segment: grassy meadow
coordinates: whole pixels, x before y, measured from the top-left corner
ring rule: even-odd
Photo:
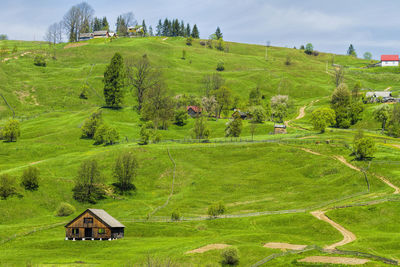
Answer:
[[[162,266],[170,262],[177,266],[221,266],[220,250],[213,250],[200,254],[185,254],[190,250],[216,243],[232,245],[238,248],[241,266],[248,266],[280,250],[263,248],[263,243],[274,242],[323,246],[340,241],[343,236],[327,223],[317,220],[309,212],[321,208],[388,197],[393,190],[372,174],[383,175],[395,185],[400,186],[398,163],[400,152],[398,140],[381,134],[379,123],[371,118],[376,104],[367,104],[361,121],[347,130],[330,128],[322,135],[312,129],[310,114],[316,108],[329,106],[329,98],[334,88],[332,61],[345,67],[345,81],[351,88],[360,80],[364,89],[383,90],[390,86],[395,96],[400,92],[399,68],[362,69],[371,61],[326,53],[310,56],[297,49],[268,47],[268,58],[265,60],[265,46],[227,42],[229,53],[203,47],[196,39],[192,46],[186,46],[184,38],[143,38],[97,39],[75,44],[58,44],[53,48],[42,42],[0,41],[0,47],[17,48],[17,52],[4,55],[8,60],[0,63],[0,91],[15,112],[16,117],[21,123],[21,137],[16,143],[0,142],[0,173],[19,178],[26,167],[35,166],[40,170],[40,186],[38,191],[30,192],[18,187],[23,196],[0,200],[0,266],[81,266],[142,266],[148,264],[148,258]],[[125,59],[142,57],[145,53],[153,66],[160,69],[173,96],[185,95],[203,96],[202,81],[204,75],[214,73],[218,62],[225,62],[225,70],[220,73],[241,103],[247,103],[250,90],[258,86],[266,99],[278,94],[288,95],[293,104],[288,117],[291,122],[287,135],[271,135],[275,124],[269,121],[258,125],[252,139],[250,123],[244,120],[241,138],[225,138],[225,129],[228,119],[208,120],[211,131],[210,143],[189,143],[194,120],[190,118],[185,126],[170,125],[168,129],[161,131],[161,143],[144,146],[137,145],[142,121],[135,108],[136,101],[128,87],[122,110],[104,109],[102,80],[105,68],[115,52],[120,52]],[[356,234],[357,240],[343,247],[395,259],[400,257],[397,244],[400,237],[396,234],[397,202],[388,202],[377,205],[328,211],[328,216]],[[131,151],[137,156],[140,168],[134,182],[137,190],[128,195],[109,194],[107,198],[94,205],[76,202],[71,195],[78,169],[83,160],[94,158],[98,160],[104,183],[110,185],[115,181],[112,172],[116,158],[122,151]],[[112,241],[65,241],[64,225],[87,208],[102,208],[126,225],[125,238]],[[119,131],[121,138],[118,144],[110,146],[94,145],[94,140],[80,138],[82,122],[97,109],[102,109],[104,120]],[[371,163],[353,161],[351,144],[357,129],[362,129],[377,142],[377,152]],[[234,218],[205,219],[209,205],[223,200],[228,215],[238,215]],[[308,255],[319,255],[317,251],[278,258],[266,264],[270,266],[306,265],[295,261]],[[69,217],[55,217],[55,211],[61,202],[71,203],[78,210]],[[334,156],[342,156],[350,163],[360,168],[368,168],[370,193],[363,174],[339,162]],[[0,97],[0,128],[13,114]],[[174,170],[168,151],[176,163],[174,190],[168,204],[145,220],[158,207],[164,204],[170,194]],[[35,54],[46,54],[47,67],[33,66]],[[183,216],[194,221],[166,222],[175,210]],[[91,87],[87,100],[79,98],[82,86],[87,81]],[[294,210],[291,214],[249,215],[258,212]],[[295,120],[304,105],[306,114],[303,118]],[[380,262],[371,262],[366,266],[381,266]],[[182,50],[186,50],[186,58],[182,59]],[[291,65],[284,64],[290,57]]]

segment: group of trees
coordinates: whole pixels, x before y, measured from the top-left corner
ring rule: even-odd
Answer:
[[[8,121],[7,121],[5,125],[2,129],[0,127],[0,140],[4,140],[8,142],[15,142],[20,136],[20,124],[18,120],[12,119]]]
[[[99,31],[104,30],[109,31],[110,29],[110,27],[107,19],[105,16],[102,18],[94,17],[92,24],[92,27],[91,27],[93,31]]]
[[[198,27],[195,23],[192,29],[189,23],[185,24],[183,20],[179,21],[178,19],[169,20],[168,18],[165,18],[163,22],[162,22],[161,18],[158,22],[156,29],[155,35],[158,36],[165,36],[176,37],[178,36],[185,37],[200,38]]]
[[[72,190],[74,199],[80,202],[96,203],[97,201],[106,197],[107,187],[105,183],[105,178],[102,174],[97,160],[93,159],[89,159],[82,162],[77,175],[74,186]],[[120,194],[124,194],[136,189],[135,185],[133,183],[139,167],[136,156],[131,151],[124,151],[116,159],[113,169],[113,176],[116,181],[112,184],[115,190]]]
[[[119,133],[115,128],[110,126],[103,121],[101,109],[89,115],[91,116],[85,120],[81,128],[83,138],[94,139],[97,144],[102,144],[111,145],[116,143],[119,139]]]
[[[116,27],[116,31],[119,36],[127,36],[128,34],[128,28],[137,25],[137,22],[132,12],[127,12],[117,17]]]
[[[64,29],[67,34],[69,42],[73,42],[78,41],[79,35],[81,33],[85,33],[90,32],[93,21],[94,10],[87,2],[82,2],[82,3],[72,6],[64,16],[62,22]]]
[[[0,177],[0,198],[4,200],[15,195],[21,197],[23,196],[16,184],[17,183],[16,179],[8,174],[2,174]],[[24,188],[25,190],[29,191],[33,191],[38,190],[39,186],[39,170],[32,166],[25,169],[20,179],[20,186]]]
[[[400,103],[398,103],[394,105],[392,109],[391,109],[389,105],[385,104],[380,105],[375,109],[373,114],[375,119],[381,123],[382,133],[386,130],[390,136],[396,137],[400,137]]]

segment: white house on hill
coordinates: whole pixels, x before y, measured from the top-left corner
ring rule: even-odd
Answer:
[[[381,65],[382,67],[389,66],[399,66],[399,55],[382,55],[381,58]]]

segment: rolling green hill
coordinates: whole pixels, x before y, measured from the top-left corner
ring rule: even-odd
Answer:
[[[264,248],[263,243],[276,242],[323,246],[340,241],[343,237],[332,226],[313,217],[309,212],[318,209],[325,210],[337,205],[387,198],[394,191],[375,174],[385,177],[396,186],[400,186],[398,170],[385,163],[398,161],[398,140],[380,134],[379,123],[372,120],[373,104],[366,105],[362,120],[347,130],[331,128],[322,135],[312,130],[309,114],[317,107],[329,106],[329,98],[334,88],[332,61],[345,67],[345,81],[351,89],[358,80],[364,88],[383,90],[389,87],[396,95],[400,90],[400,77],[396,69],[361,69],[371,62],[351,57],[321,53],[317,56],[307,55],[301,50],[269,46],[267,61],[264,46],[228,42],[229,53],[201,46],[198,40],[188,47],[183,38],[122,38],[111,41],[100,39],[74,44],[60,44],[54,49],[41,42],[0,41],[0,46],[18,47],[18,53],[7,54],[0,65],[0,91],[14,111],[21,124],[21,137],[16,143],[0,142],[0,174],[7,173],[18,179],[29,165],[40,169],[40,186],[38,191],[30,192],[18,187],[23,196],[0,200],[0,266],[23,266],[27,264],[75,266],[81,264],[118,266],[145,265],[149,258],[162,265],[171,260],[176,266],[221,266],[220,250],[212,250],[199,255],[184,253],[209,244],[220,243],[237,246],[240,256],[240,265],[248,266],[280,250]],[[194,120],[182,127],[171,125],[168,130],[161,131],[161,143],[144,146],[137,145],[142,120],[134,109],[135,99],[128,89],[122,110],[104,109],[102,77],[106,66],[115,52],[120,52],[125,59],[147,55],[152,65],[161,70],[168,86],[174,96],[184,94],[199,97],[203,96],[202,81],[204,75],[214,73],[218,62],[223,61],[226,69],[221,73],[227,85],[243,103],[247,103],[250,90],[258,86],[266,98],[279,94],[289,95],[294,104],[290,112],[288,135],[273,135],[273,121],[257,125],[253,143],[249,123],[245,121],[241,138],[224,139],[227,119],[210,120],[211,135],[210,143],[191,143],[190,138]],[[112,171],[116,157],[123,151],[131,151],[138,157],[140,168],[134,183],[138,189],[130,195],[121,196],[111,192],[108,197],[94,205],[75,201],[72,196],[72,189],[79,165],[86,159],[97,158],[106,185],[114,183]],[[104,209],[127,226],[125,239],[108,242],[65,242],[64,224],[89,207]],[[347,246],[353,249],[396,259],[400,257],[394,246],[388,253],[380,249],[376,239],[365,242],[365,225],[357,222],[376,215],[376,210],[352,208],[332,211],[334,219],[345,223],[362,241]],[[120,132],[120,143],[110,146],[93,145],[93,140],[80,138],[82,122],[99,107],[103,112],[104,120]],[[336,158],[341,155],[350,163],[354,133],[360,127],[377,142],[378,151],[373,162],[352,162],[353,170]],[[207,219],[208,205],[223,200],[229,218]],[[271,266],[293,264],[306,255],[320,255],[319,250],[303,254],[285,256],[270,262]],[[53,214],[62,201],[76,206],[76,213],[68,217],[57,217]],[[0,128],[12,116],[12,112],[0,97]],[[38,53],[47,55],[47,67],[33,66],[33,58]],[[85,80],[92,86],[87,100],[78,98]],[[178,210],[186,221],[169,222],[171,213]],[[384,228],[387,243],[396,242],[396,236],[391,237],[389,228]],[[364,175],[357,168],[368,168],[369,193]],[[383,209],[390,209],[388,217],[394,214],[393,204],[382,203]],[[297,118],[299,107],[305,107],[305,116]],[[369,266],[379,266],[382,262],[372,261]],[[186,50],[186,60],[181,59],[182,50]],[[158,210],[171,195],[168,205]],[[167,150],[176,164],[175,171]],[[349,220],[353,214],[360,220]],[[290,57],[291,65],[284,64]],[[371,243],[376,249],[367,248]]]

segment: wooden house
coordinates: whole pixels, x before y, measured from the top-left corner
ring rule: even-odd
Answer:
[[[80,33],[79,36],[79,41],[84,41],[88,40],[93,39],[94,35],[93,33]]]
[[[65,224],[66,234],[66,240],[109,240],[116,239],[124,237],[124,228],[126,227],[110,215],[105,211],[101,209],[87,209],[82,213],[66,225]]]
[[[238,116],[242,119],[244,120],[249,119],[251,119],[250,113],[246,112],[243,112],[239,110],[235,110],[232,115],[232,117],[234,117]]]
[[[274,134],[285,134],[287,133],[286,129],[286,125],[282,124],[275,124],[274,127]]]
[[[94,31],[93,35],[95,39],[96,38],[109,38],[110,36],[108,31],[104,30],[105,31]]]
[[[200,107],[196,106],[188,106],[187,109],[187,113],[192,117],[196,117],[202,113],[202,109]]]

